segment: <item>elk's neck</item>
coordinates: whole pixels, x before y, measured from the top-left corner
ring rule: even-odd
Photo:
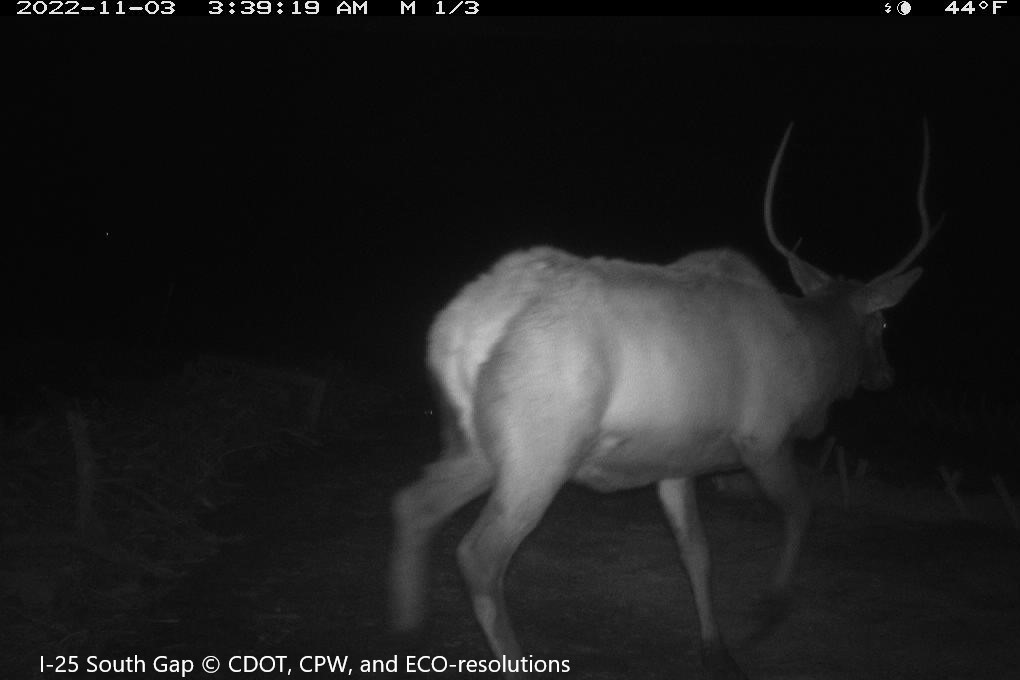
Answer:
[[[814,373],[816,408],[826,410],[835,400],[851,397],[859,383],[862,367],[863,346],[860,323],[850,305],[841,299],[823,298],[819,299],[795,298],[791,307],[807,340],[806,348],[809,355],[804,358]]]

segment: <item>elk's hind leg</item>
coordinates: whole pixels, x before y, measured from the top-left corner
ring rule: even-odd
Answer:
[[[441,524],[458,509],[490,488],[495,474],[489,462],[473,451],[467,450],[447,451],[440,460],[427,466],[421,479],[396,493],[391,504],[396,528],[389,570],[390,625],[397,632],[411,632],[420,627],[424,619],[428,553],[432,537]]]
[[[504,576],[509,561],[520,544],[539,522],[561,486],[567,481],[593,439],[603,398],[598,383],[590,382],[587,390],[570,393],[541,378],[535,378],[508,399],[499,399],[499,409],[487,409],[484,413],[485,450],[498,468],[496,482],[480,517],[458,547],[458,559],[470,592],[476,616],[496,657],[520,658],[521,652],[506,609],[503,586]],[[588,375],[598,375],[593,369]]]
[[[470,592],[475,613],[496,657],[503,655],[513,659],[521,658],[521,650],[515,635],[506,609],[503,587],[504,575],[510,559],[522,541],[536,526],[566,478],[555,473],[534,475],[530,474],[504,474],[505,467],[480,517],[458,547],[458,559]]]
[[[694,478],[678,478],[659,481],[657,489],[659,498],[678,544],[694,597],[700,628],[702,647],[702,662],[708,675],[714,680],[743,680],[745,677],[729,653],[722,639],[714,617],[710,581],[710,556],[707,542],[697,506]]]

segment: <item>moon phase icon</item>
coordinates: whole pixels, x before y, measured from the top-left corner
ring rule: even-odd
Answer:
[[[911,11],[911,7],[910,3],[905,0],[901,0],[896,6],[896,11],[901,15],[907,15]]]

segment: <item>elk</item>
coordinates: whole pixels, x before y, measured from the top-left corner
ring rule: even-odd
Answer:
[[[666,266],[599,258],[585,259],[546,246],[509,254],[459,292],[434,321],[428,334],[427,365],[437,389],[443,444],[441,458],[426,467],[420,480],[394,494],[395,533],[389,575],[391,619],[395,632],[414,632],[424,620],[427,551],[431,537],[446,518],[475,497],[491,492],[479,518],[456,549],[477,619],[496,657],[522,657],[504,602],[503,581],[507,564],[524,538],[535,528],[560,487],[571,480],[605,492],[654,483],[686,568],[699,622],[703,666],[712,678],[745,678],[723,642],[710,599],[710,554],[695,500],[696,476],[744,467],[783,514],[783,542],[770,594],[786,595],[811,509],[799,484],[791,447],[795,439],[815,436],[823,430],[831,403],[851,396],[858,386],[878,390],[891,386],[893,375],[882,348],[883,311],[897,304],[921,276],[921,268],[908,269],[932,236],[925,199],[931,145],[925,122],[922,169],[916,196],[922,234],[897,265],[866,283],[831,277],[786,248],[776,235],[771,211],[777,176],[793,126],[788,127],[771,164],[763,206],[764,226],[772,246],[784,257],[802,296],[782,295],[747,257],[728,249],[699,251]],[[519,667],[507,666],[507,677],[523,677]]]

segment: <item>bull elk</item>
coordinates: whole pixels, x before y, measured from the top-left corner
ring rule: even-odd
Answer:
[[[925,198],[931,144],[925,122],[922,170],[916,196],[922,233],[911,251],[893,268],[866,283],[831,277],[784,247],[775,234],[771,207],[777,176],[793,125],[787,129],[771,165],[763,207],[765,228],[771,244],[784,257],[803,296],[781,295],[749,259],[729,249],[699,251],[666,266],[598,258],[584,259],[547,247],[509,254],[461,291],[434,320],[428,335],[427,364],[437,388],[444,446],[440,459],[426,467],[420,480],[398,492],[393,499],[395,534],[389,577],[392,625],[396,631],[412,632],[423,624],[428,544],[439,525],[466,502],[491,490],[480,517],[458,546],[457,556],[479,622],[496,657],[511,659],[507,677],[520,677],[512,662],[523,657],[504,604],[503,579],[507,564],[523,539],[535,528],[561,485],[571,480],[605,492],[655,483],[690,581],[699,622],[703,664],[712,678],[744,678],[721,638],[711,602],[709,551],[695,500],[695,477],[744,466],[783,514],[784,538],[771,593],[786,594],[810,513],[808,498],[799,486],[792,451],[793,440],[821,433],[830,404],[856,390],[889,388],[893,376],[882,347],[883,311],[897,304],[921,275],[920,267],[906,271],[932,236]]]

